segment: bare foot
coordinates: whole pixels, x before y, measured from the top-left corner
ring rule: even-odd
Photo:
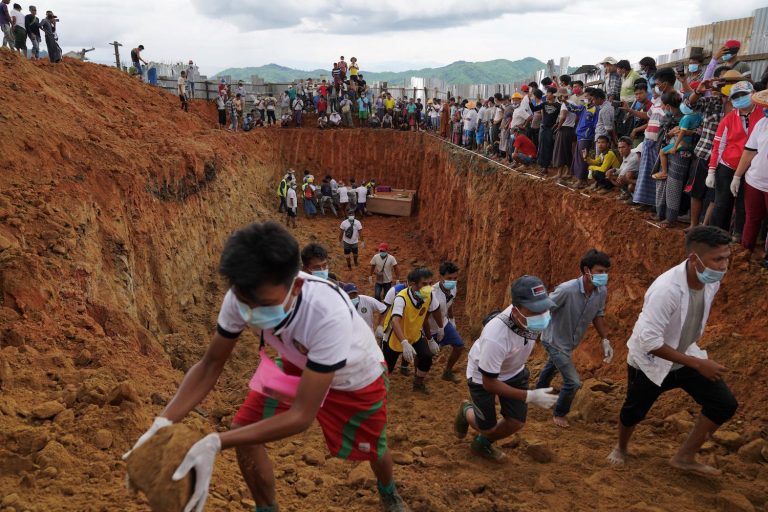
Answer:
[[[669,464],[673,467],[682,471],[690,472],[704,476],[718,476],[722,474],[721,471],[713,467],[698,462],[694,460],[688,461],[684,461],[675,456],[669,460]]]
[[[626,462],[627,452],[619,448],[617,445],[612,452],[607,456],[607,460],[614,465],[622,465]]]
[[[570,426],[568,420],[564,417],[557,416],[553,416],[553,422],[558,426],[563,428],[567,428]]]

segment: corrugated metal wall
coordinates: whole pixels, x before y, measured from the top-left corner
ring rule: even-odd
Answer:
[[[768,6],[754,11],[754,17],[750,46],[751,50],[750,54],[757,54],[768,53]]]
[[[710,24],[687,28],[686,48],[699,47],[704,48],[705,53],[710,54],[717,50],[723,42],[732,39],[738,40],[743,44],[739,53],[743,54],[760,53],[750,51],[750,42],[752,37],[754,17],[742,18],[722,21]],[[677,60],[682,57],[671,56],[667,62]]]

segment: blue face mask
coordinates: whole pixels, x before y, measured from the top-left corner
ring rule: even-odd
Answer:
[[[699,65],[697,64],[689,64],[688,67],[688,72],[693,73],[697,72],[699,69]]]
[[[329,275],[329,271],[327,269],[323,270],[312,271],[312,275],[323,279],[328,279]]]
[[[734,108],[741,109],[745,109],[749,108],[753,105],[751,94],[748,94],[732,100],[731,99],[731,103]]]
[[[294,280],[289,287],[289,291],[282,304],[273,306],[264,306],[252,308],[238,300],[237,303],[240,315],[249,325],[263,329],[273,329],[286,319],[291,313],[294,307],[293,303],[286,311],[287,305],[292,302],[293,294],[289,292],[293,288]]]
[[[381,258],[385,258],[387,255],[388,254],[387,251],[380,251],[379,254]]]
[[[546,329],[549,324],[551,319],[551,315],[549,311],[547,311],[539,315],[529,317],[525,317],[526,319],[526,329],[532,332],[540,332]]]
[[[456,288],[457,282],[456,280],[445,280],[443,283],[444,288],[448,290],[452,290]]]
[[[690,115],[694,113],[694,111],[684,102],[680,104],[680,110],[683,115]]]
[[[592,284],[598,287],[605,286],[607,285],[608,281],[609,278],[607,273],[603,274],[592,274],[591,277]]]
[[[729,53],[726,54],[722,56],[722,60],[723,62],[727,62],[731,60],[732,59],[734,55]]]
[[[357,307],[360,301],[359,297],[355,297],[355,298],[350,299],[352,303],[355,307]]]
[[[704,284],[711,284],[716,283],[722,280],[726,273],[726,271],[717,271],[709,268],[705,266],[697,254],[697,258],[704,268],[704,271],[701,272],[696,269],[697,276],[700,282]]]

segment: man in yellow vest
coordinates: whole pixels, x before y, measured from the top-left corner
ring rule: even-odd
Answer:
[[[427,389],[424,381],[432,365],[433,358],[439,351],[439,345],[428,334],[427,319],[432,315],[439,324],[443,325],[438,301],[431,301],[433,272],[426,268],[416,268],[408,274],[408,286],[397,294],[385,320],[385,329],[383,350],[389,373],[392,373],[401,353],[407,362],[413,363],[416,358],[416,369],[413,390],[427,394]]]
[[[290,187],[291,183],[295,181],[294,170],[290,168],[278,186],[277,193],[280,201],[279,208],[279,213],[287,212],[288,208],[286,203],[286,199],[288,188]]]

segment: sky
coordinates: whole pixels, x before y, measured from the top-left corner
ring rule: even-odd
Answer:
[[[122,42],[121,57],[127,62],[130,49],[143,43],[145,60],[163,62],[195,61],[203,74],[212,75],[226,68],[256,66],[271,63],[302,69],[329,68],[341,55],[357,57],[362,71],[398,71],[445,65],[458,60],[484,61],[502,58],[514,60],[530,56],[545,61],[570,56],[570,65],[595,64],[608,56],[635,62],[647,55],[655,57],[685,46],[686,27],[752,15],[754,9],[765,6],[765,0],[731,0],[722,3],[711,0],[611,0],[537,0],[521,2],[510,0],[167,0],[46,0],[45,5],[37,4],[39,11],[53,10],[60,19],[57,31],[64,51],[95,47],[88,57],[95,62],[114,64],[114,49],[107,44],[115,40]]]

